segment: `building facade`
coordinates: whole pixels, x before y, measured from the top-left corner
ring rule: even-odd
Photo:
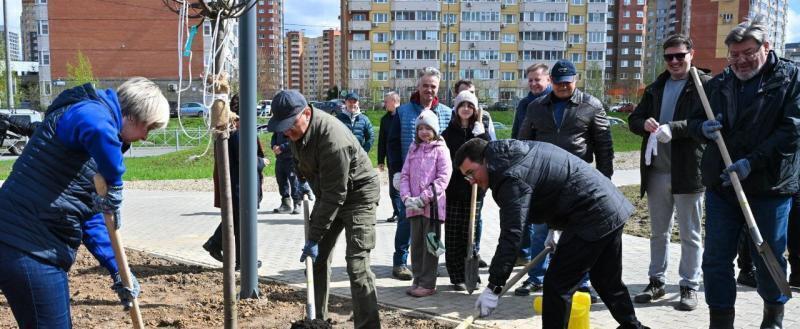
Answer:
[[[647,0],[615,0],[609,12],[610,17],[607,27],[608,32],[606,70],[605,80],[608,87],[608,96],[607,102],[634,102],[638,100],[639,90],[643,87],[645,38],[647,19]]]
[[[302,76],[303,86],[302,93],[310,99],[318,100],[322,100],[326,99],[327,91],[335,86],[340,88],[341,84],[340,76],[341,78],[341,32],[337,29],[328,29],[323,31],[323,35],[319,37],[304,37],[304,43],[302,69]]]
[[[395,90],[406,100],[416,87],[417,71],[428,66],[439,68],[444,75],[440,85],[440,99],[450,103],[454,81],[461,79],[470,79],[475,83],[480,101],[487,105],[497,101],[514,102],[528,93],[524,70],[534,63],[544,63],[551,65],[561,58],[573,60],[580,74],[579,87],[589,90],[591,94],[602,95],[606,44],[608,4],[605,0],[564,0],[546,1],[504,0],[441,1],[395,0],[343,0],[341,9],[344,89],[356,91],[360,95],[376,99],[386,91]]]
[[[303,82],[304,40],[304,33],[301,31],[289,31],[286,36],[285,55],[285,79],[284,84],[286,89],[302,92],[303,90]]]
[[[694,63],[699,67],[710,69],[714,74],[719,73],[727,66],[727,47],[724,42],[727,35],[737,24],[747,19],[761,15],[765,23],[770,29],[768,38],[771,46],[778,54],[784,54],[784,45],[786,41],[786,14],[789,0],[729,0],[725,1],[711,0],[692,0],[690,11],[690,29],[689,34],[695,45]]]
[[[648,0],[647,9],[647,15],[645,51],[644,64],[645,62],[644,81],[645,84],[654,81],[656,77],[664,71],[665,67],[665,63],[663,60],[663,42],[668,36],[686,31],[684,24],[687,24],[687,18],[684,6],[691,4],[691,1],[675,0]]]
[[[786,42],[785,47],[784,57],[788,59],[792,60],[796,62],[800,62],[800,43],[787,43]]]
[[[39,48],[38,45],[38,36],[43,28],[49,29],[49,24],[47,20],[41,21],[36,19],[35,7],[38,0],[23,0],[22,3],[21,23],[20,30],[22,37],[22,56],[24,61],[38,61]]]
[[[284,39],[284,0],[259,0],[256,6],[257,14],[257,58],[259,91],[263,93],[263,97],[270,98],[280,90],[286,88],[284,84],[285,80],[286,69],[283,64],[285,62]]]
[[[22,55],[20,35],[17,31],[8,31],[8,49],[9,57],[11,61],[22,61]],[[5,40],[5,26],[0,25],[0,35],[2,35],[2,39]],[[6,44],[3,45],[5,48]]]

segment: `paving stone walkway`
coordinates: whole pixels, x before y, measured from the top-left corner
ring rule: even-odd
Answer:
[[[133,248],[208,266],[222,267],[201,248],[220,220],[218,210],[212,206],[213,196],[207,192],[179,192],[127,190],[123,212],[124,223],[122,231],[126,245]],[[386,305],[430,314],[457,321],[469,316],[478,293],[471,296],[451,290],[442,258],[440,264],[439,293],[431,297],[418,299],[407,296],[404,292],[408,283],[391,279],[393,243],[395,224],[384,222],[391,213],[390,203],[383,201],[378,211],[377,244],[372,254],[372,269],[377,278],[379,301]],[[298,287],[304,287],[304,265],[298,261],[303,242],[303,230],[302,215],[275,215],[270,211],[279,205],[278,193],[266,193],[257,217],[258,237],[258,257],[265,264],[258,273],[262,276]],[[670,246],[670,267],[668,273],[668,295],[664,300],[648,305],[637,305],[636,312],[641,321],[652,328],[708,328],[708,317],[701,286],[700,307],[694,312],[683,312],[672,309],[678,298],[677,273],[679,245]],[[533,297],[504,296],[500,301],[498,309],[490,318],[478,320],[478,324],[488,327],[505,328],[541,328],[541,319],[532,310]],[[642,290],[647,283],[647,270],[649,258],[649,241],[645,239],[625,235],[623,239],[623,277],[632,295]],[[761,321],[762,303],[754,289],[740,286],[737,303],[736,328],[757,328]],[[488,193],[483,211],[484,223],[481,254],[483,259],[490,260],[496,247],[499,230],[497,206]],[[347,297],[349,292],[344,256],[344,240],[340,238],[332,266],[332,293]],[[592,328],[615,328],[617,325],[603,304],[592,305],[591,320]],[[792,299],[786,306],[785,328],[800,328],[800,302]],[[638,171],[624,171],[617,174],[628,184],[638,182]],[[482,268],[481,275],[485,283],[488,277],[488,272]],[[387,186],[383,186],[383,196],[388,195]]]

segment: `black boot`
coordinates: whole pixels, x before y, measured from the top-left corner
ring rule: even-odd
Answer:
[[[783,328],[782,322],[784,315],[784,304],[764,304],[763,319],[760,328],[763,329],[779,329]]]
[[[710,320],[709,329],[734,329],[733,325],[735,316],[735,311],[734,307],[729,309],[709,309],[710,313]]]
[[[292,199],[290,198],[283,198],[280,207],[273,210],[274,213],[287,214],[292,212]]]

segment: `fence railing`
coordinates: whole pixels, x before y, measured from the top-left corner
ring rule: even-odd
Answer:
[[[159,148],[173,147],[177,150],[179,150],[207,144],[210,135],[205,128],[188,128],[186,129],[167,129],[155,130],[150,132],[146,141],[140,141],[133,144],[132,147],[137,148],[146,148],[150,147]]]

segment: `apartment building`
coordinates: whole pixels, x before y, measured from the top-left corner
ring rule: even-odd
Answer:
[[[303,31],[289,31],[286,35],[286,43],[285,47],[286,51],[285,60],[286,60],[285,67],[286,68],[284,85],[286,89],[303,92],[303,69],[304,35]]]
[[[787,43],[785,44],[785,48],[784,57],[788,59],[792,60],[796,62],[800,62],[800,43],[795,42],[797,43]]]
[[[285,71],[283,64],[285,60],[284,42],[283,38],[284,34],[284,0],[259,0],[255,8],[257,11],[257,30],[256,34],[257,40],[257,63],[259,75],[259,91],[264,94],[264,97],[271,98],[277,91],[284,89]]]
[[[307,98],[317,100],[324,100],[329,89],[335,86],[341,86],[341,32],[337,29],[328,29],[323,31],[322,36],[316,37],[304,37],[303,46],[302,78],[303,86],[302,92]]]
[[[691,0],[690,19],[690,29],[689,33],[695,45],[694,63],[699,67],[711,69],[713,73],[720,73],[727,65],[727,47],[724,42],[727,35],[737,24],[747,19],[761,15],[769,29],[769,39],[771,47],[779,54],[784,55],[784,45],[786,41],[786,32],[788,4],[790,0],[728,0],[724,1],[712,0]]]
[[[34,7],[36,4],[37,0],[22,0],[21,4],[23,8],[20,20],[20,32],[22,36],[22,60],[27,61],[38,61],[38,55],[39,51],[37,38],[40,33],[42,28],[49,28],[47,21],[44,21],[43,26],[35,17]]]
[[[648,0],[647,7],[647,14],[645,52],[644,62],[645,66],[644,79],[645,83],[655,80],[656,77],[663,72],[665,68],[665,64],[663,60],[663,41],[669,36],[673,34],[686,32],[690,16],[684,14],[690,12],[684,7],[690,5],[692,1],[676,0]]]
[[[344,89],[356,91],[361,95],[374,98],[388,90],[394,90],[407,99],[416,87],[417,70],[429,66],[438,67],[443,73],[440,89],[440,98],[447,103],[452,97],[452,84],[459,79],[470,79],[475,83],[482,103],[489,104],[498,101],[515,101],[527,94],[528,88],[524,70],[534,63],[544,63],[551,65],[561,58],[573,60],[581,75],[579,87],[589,87],[593,94],[602,95],[604,65],[606,49],[606,22],[609,4],[604,0],[460,0],[429,1],[409,0],[342,0],[342,49],[345,54],[343,72],[345,84]]]
[[[647,4],[646,0],[615,0],[609,11],[609,19],[606,28],[608,30],[606,70],[605,80],[608,87],[608,93],[613,99],[608,101],[633,101],[638,98],[638,92],[643,86],[645,35]]]
[[[18,32],[11,30],[8,33],[8,49],[9,57],[11,61],[22,61],[22,53],[20,41],[20,36]],[[2,35],[2,40],[5,40],[5,26],[0,25],[0,35]],[[5,47],[5,43],[3,46]]]

